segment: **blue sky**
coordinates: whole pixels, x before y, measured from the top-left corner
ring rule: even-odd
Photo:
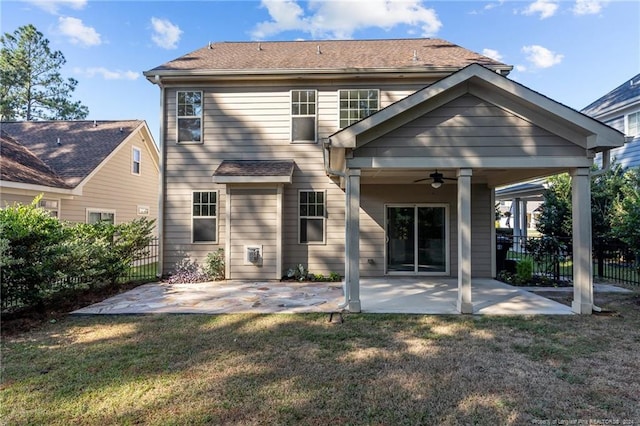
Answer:
[[[237,1],[180,1],[4,0],[0,6],[0,29],[2,33],[13,33],[21,25],[32,24],[48,38],[53,49],[62,51],[67,61],[62,76],[76,78],[79,82],[73,98],[86,104],[90,111],[89,119],[145,119],[158,143],[159,115],[159,89],[141,76],[143,72],[216,41],[404,38],[409,37],[435,37],[444,39],[514,66],[510,78],[557,101],[579,110],[640,72],[640,1],[573,0],[495,1],[350,0],[304,1],[288,0]]]

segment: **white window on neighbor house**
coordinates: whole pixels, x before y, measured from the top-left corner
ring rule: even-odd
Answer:
[[[356,90],[339,90],[339,127],[344,128],[378,111],[379,109],[379,90],[375,89],[360,89]]]
[[[105,209],[87,209],[87,216],[86,221],[90,224],[94,224],[100,222],[104,222],[112,224],[115,224],[115,210]]]
[[[132,150],[132,166],[131,170],[132,174],[136,175],[140,175],[141,173],[141,151],[138,147],[133,147]]]
[[[202,143],[202,91],[177,91],[177,127],[178,131],[177,140],[178,143]]]
[[[38,207],[43,208],[49,211],[50,215],[53,217],[59,218],[59,200],[47,199],[41,199],[38,204]]]
[[[291,138],[292,142],[317,142],[317,112],[316,99],[317,95],[315,90],[291,90]]]
[[[197,243],[217,243],[217,201],[218,195],[217,191],[194,191],[192,194],[192,242]]]
[[[625,135],[634,137],[640,136],[640,111],[636,111],[638,112],[631,113],[626,116],[626,124]]]
[[[323,244],[325,241],[325,224],[326,210],[325,205],[326,195],[324,191],[317,191],[301,190],[299,193],[299,243],[304,244]]]

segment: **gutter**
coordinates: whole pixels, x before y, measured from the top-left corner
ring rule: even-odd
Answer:
[[[327,138],[322,141],[323,147],[323,159],[325,171],[327,176],[338,176],[343,178],[347,176],[345,173],[337,170],[331,169],[330,162],[330,154],[331,140]],[[347,284],[346,279],[343,284],[344,302],[338,305],[338,309],[345,309],[349,304],[350,296],[349,287]],[[345,266],[347,264],[345,258]]]

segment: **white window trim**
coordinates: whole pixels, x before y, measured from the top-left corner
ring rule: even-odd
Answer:
[[[89,214],[92,213],[109,213],[113,214],[114,219],[113,224],[115,225],[117,222],[116,210],[114,209],[100,208],[86,208],[86,214],[85,223],[90,223],[89,220]]]
[[[190,194],[189,204],[191,220],[191,228],[190,232],[191,236],[190,238],[192,244],[201,245],[205,245],[218,244],[219,238],[219,229],[220,219],[219,221],[220,197],[219,190],[203,189],[193,189]],[[212,192],[216,193],[216,216],[193,216],[193,194],[199,192]],[[215,218],[215,241],[194,241],[194,218]]]
[[[51,212],[52,210],[48,208],[41,205],[42,202],[47,201],[55,201],[57,204],[57,209],[55,210],[57,213],[56,218],[60,219],[61,217],[61,199],[57,198],[47,198],[43,197],[38,204],[38,207],[43,208]]]
[[[290,123],[290,142],[297,144],[317,144],[319,138],[318,135],[318,93],[317,89],[290,89],[289,103]],[[315,102],[315,114],[311,115],[294,115],[292,111],[293,103],[293,92],[303,92],[306,91],[310,91],[314,92]],[[315,140],[293,140],[293,121],[294,117],[314,117],[314,128]]]
[[[132,146],[131,156],[131,174],[136,176],[140,176],[141,175],[142,157],[142,150],[136,146]],[[136,172],[135,173],[135,168],[134,166],[136,162],[135,159],[135,151],[139,152],[138,170],[140,171]]]
[[[340,93],[346,91],[351,91],[356,90],[361,91],[368,90],[366,91],[373,90],[377,92],[377,94],[378,106],[376,112],[380,111],[381,107],[380,106],[381,102],[380,101],[380,89],[368,88],[353,88],[349,89],[339,89],[337,92],[337,129],[341,129],[345,128],[340,125],[340,114],[341,110],[340,105]]]
[[[299,189],[298,191],[296,203],[297,213],[297,226],[298,230],[297,243],[300,245],[326,245],[327,214],[327,194],[326,190],[303,189]],[[321,216],[300,216],[300,194],[303,192],[312,192],[316,193],[320,192],[324,194],[324,214]],[[301,242],[301,218],[316,218],[314,219],[322,218],[323,222],[323,237],[322,241],[306,242]]]
[[[176,136],[176,143],[185,145],[190,144],[204,144],[204,134],[203,130],[204,122],[204,94],[202,90],[177,90],[176,93],[175,116]],[[179,101],[179,93],[189,92],[200,93],[201,113],[199,116],[182,116],[178,115]],[[179,118],[200,118],[200,141],[181,141],[180,138]]]
[[[624,131],[625,135],[630,136],[636,138],[636,137],[640,137],[640,109],[639,111],[635,111],[625,114],[624,121]],[[629,118],[630,116],[635,114],[639,115],[638,116],[638,120],[637,131],[635,135],[630,134]]]

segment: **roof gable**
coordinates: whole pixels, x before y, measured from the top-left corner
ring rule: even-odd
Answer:
[[[624,139],[622,133],[592,118],[561,104],[480,65],[473,64],[395,103],[356,123],[329,136],[332,146],[344,148],[357,148],[465,94],[471,94],[496,105],[557,135],[588,149],[599,151],[623,145]]]
[[[67,187],[76,187],[99,167],[105,159],[137,129],[145,122],[138,120],[127,120],[125,121],[47,121],[5,122],[1,123],[3,131],[17,141],[26,148],[61,179]]]

